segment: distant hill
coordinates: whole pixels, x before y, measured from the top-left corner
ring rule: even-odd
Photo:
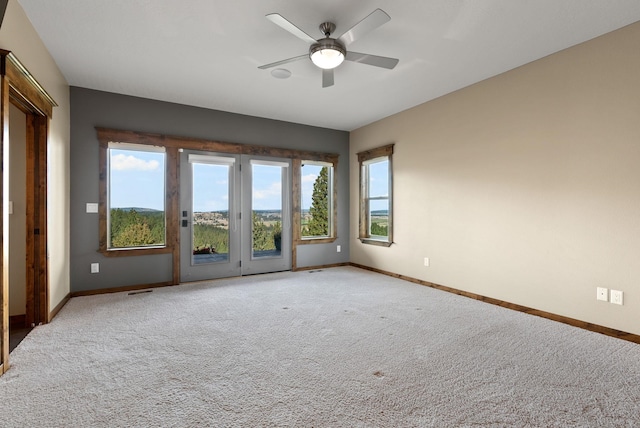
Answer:
[[[138,207],[112,207],[112,209],[118,209],[126,212],[134,210],[139,213],[143,213],[164,212],[163,210],[159,210],[150,208]],[[253,210],[260,216],[281,216],[281,210],[275,209],[267,209],[265,210]],[[218,210],[214,211],[205,211],[211,213],[216,213],[227,214],[228,210]],[[202,212],[198,211],[200,213],[206,213]]]
[[[159,212],[163,212],[163,210],[159,210],[150,208],[136,207],[120,207],[118,208],[111,208],[114,209],[119,209],[123,211],[132,211],[134,210],[139,213],[148,213]]]

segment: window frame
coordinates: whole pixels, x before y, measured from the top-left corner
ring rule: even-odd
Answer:
[[[388,145],[357,153],[359,169],[359,234],[358,238],[362,243],[387,247],[391,246],[393,242],[393,164],[392,159],[394,144]],[[384,239],[370,235],[370,230],[369,187],[369,183],[368,166],[378,159],[386,159],[388,162],[388,199],[388,218],[388,236]]]
[[[328,167],[328,211],[327,215],[328,225],[328,234],[320,236],[307,236],[302,234],[302,203],[300,203],[300,212],[301,220],[299,225],[300,241],[312,241],[316,242],[322,240],[335,239],[335,224],[337,216],[337,212],[334,208],[335,204],[335,187],[334,183],[335,171],[335,167],[333,162],[303,159],[300,166],[300,173],[302,179],[302,168],[306,165],[311,165],[323,167]],[[301,186],[300,189],[299,196],[301,202],[303,194]]]
[[[172,185],[172,170],[171,166],[174,162],[171,150],[164,146],[147,142],[137,141],[133,143],[122,141],[107,141],[101,140],[99,147],[99,167],[100,187],[99,210],[99,247],[98,252],[109,257],[162,254],[172,252],[172,241],[170,224],[171,218],[170,196]],[[164,169],[164,191],[165,240],[163,245],[158,245],[138,247],[130,247],[116,248],[110,247],[110,185],[109,181],[110,175],[110,158],[109,151],[112,147],[127,150],[135,150],[161,152],[165,154]]]
[[[338,239],[337,230],[338,226],[337,179],[338,156],[331,154],[320,154],[306,153],[304,156],[292,159],[293,179],[293,213],[294,223],[293,234],[294,250],[297,245],[321,244],[332,243]],[[329,195],[331,202],[331,212],[329,220],[330,224],[330,235],[321,237],[303,237],[301,233],[302,217],[302,206],[301,202],[302,194],[301,188],[302,172],[302,166],[304,162],[311,163],[332,165],[332,173],[331,182],[332,188]]]

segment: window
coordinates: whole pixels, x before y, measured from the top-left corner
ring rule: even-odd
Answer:
[[[166,246],[165,185],[165,149],[153,146],[118,143],[109,143],[107,151],[107,198],[106,202],[107,230],[107,250],[115,250]]]
[[[333,163],[314,161],[302,161],[301,166],[301,188],[300,195],[301,199],[300,226],[300,233],[301,239],[310,239],[327,238],[333,236]]]
[[[180,154],[184,149],[213,151],[235,155],[242,154],[290,158],[293,167],[291,171],[292,239],[294,255],[296,244],[324,244],[334,242],[337,238],[337,199],[336,176],[339,155],[331,153],[304,151],[213,141],[193,140],[162,135],[102,128],[97,127],[99,146],[99,200],[98,209],[99,235],[98,252],[107,257],[123,257],[173,253],[174,273],[173,283],[179,283],[179,269],[174,268],[180,259],[180,230],[182,217],[180,213]],[[309,187],[305,190],[305,198],[313,200],[313,185],[317,177],[324,174],[324,166],[327,174],[327,214],[315,216],[317,220],[326,216],[326,229],[316,235],[301,236],[302,173],[314,176]],[[135,214],[149,221],[131,221],[138,224],[126,234],[118,236],[123,224],[120,217],[133,216],[131,208],[135,208]],[[138,190],[138,196],[125,202],[117,195],[130,193]],[[143,239],[127,239],[131,234]],[[147,229],[151,232],[153,239],[144,239],[149,235]],[[311,212],[311,201],[305,209]]]
[[[386,146],[364,152],[358,153],[358,158],[360,169],[360,210],[359,239],[364,243],[386,246],[390,246],[392,242],[392,161],[393,145]]]

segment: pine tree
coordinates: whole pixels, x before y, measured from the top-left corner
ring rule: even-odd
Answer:
[[[165,240],[165,223],[164,212],[149,212],[139,213],[134,209],[127,210],[115,208],[111,210],[110,222],[111,236],[111,246],[115,248],[123,248],[150,245],[163,245]]]
[[[120,234],[115,237],[112,242],[112,246],[117,248],[143,246],[155,244],[151,231],[146,223],[132,223],[125,227]]]
[[[313,186],[312,203],[310,209],[310,214],[311,218],[305,231],[305,236],[328,236],[329,232],[329,224],[328,207],[329,203],[328,184],[328,167],[323,167],[315,181]]]
[[[370,231],[371,235],[380,236],[388,236],[388,226],[378,223],[374,222],[371,224]]]
[[[254,210],[252,214],[253,234],[253,249],[259,251],[275,248],[274,247],[272,238],[270,241],[270,236],[267,231],[265,224]]]
[[[281,250],[282,240],[282,226],[280,221],[276,221],[272,229],[272,237],[275,249],[279,251]]]
[[[229,234],[228,230],[208,224],[195,224],[193,231],[193,241],[194,249],[211,248],[217,253],[228,253],[228,240]]]

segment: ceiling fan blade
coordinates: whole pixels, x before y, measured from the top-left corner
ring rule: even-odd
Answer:
[[[355,52],[348,51],[345,57],[346,60],[365,64],[388,69],[393,69],[397,65],[399,61],[398,59]]]
[[[302,55],[286,59],[272,63],[264,65],[257,67],[260,69],[266,69],[285,64],[304,59],[310,57],[307,53]]]
[[[365,34],[377,28],[390,20],[390,16],[380,9],[373,10],[373,12],[356,24],[350,29],[339,37],[338,40],[346,46],[353,42]]]
[[[281,15],[277,13],[267,14],[266,18],[290,33],[306,42],[310,44],[316,43],[317,41],[309,35],[300,29]]]
[[[322,72],[322,87],[324,88],[329,87],[334,85],[334,70],[332,69],[323,69]]]

